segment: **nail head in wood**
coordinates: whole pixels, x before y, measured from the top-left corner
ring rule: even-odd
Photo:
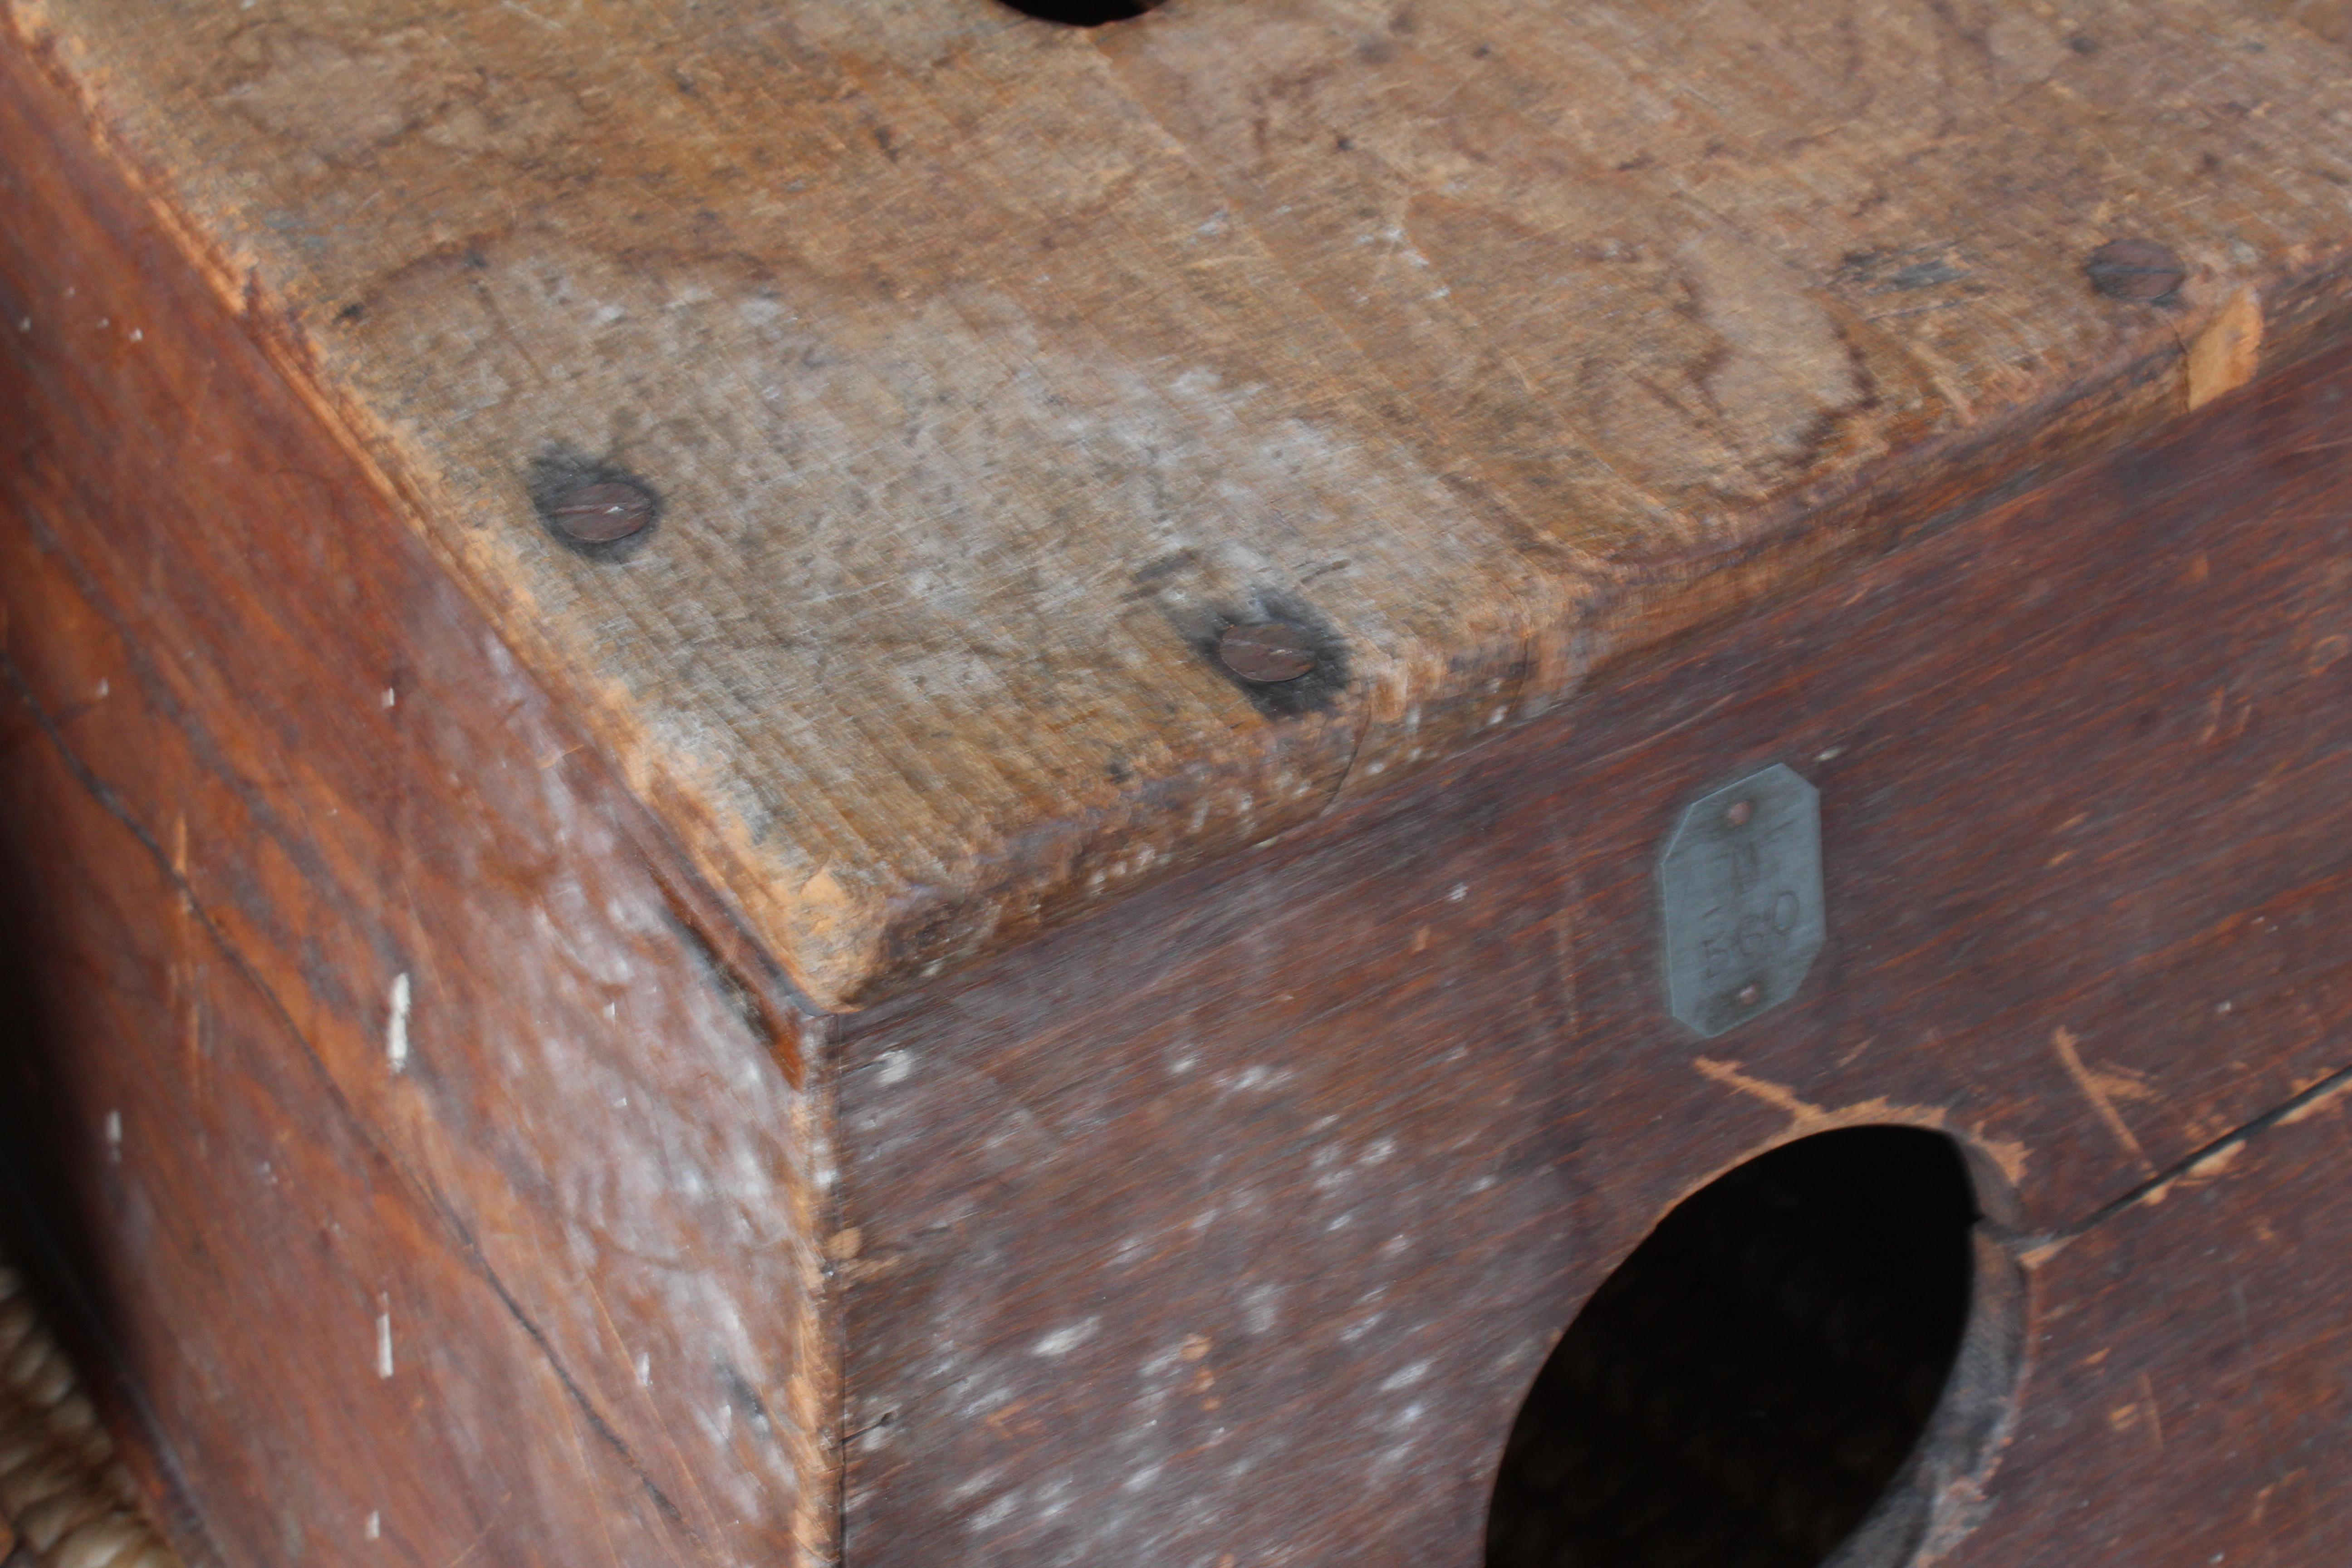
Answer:
[[[655,503],[649,492],[625,480],[604,479],[578,485],[558,497],[548,509],[549,523],[566,537],[579,543],[600,544],[615,542],[642,531],[654,518]]]
[[[1259,685],[1279,684],[1302,678],[1315,669],[1318,661],[1309,632],[1289,622],[1275,621],[1254,625],[1230,626],[1221,637],[1217,647],[1220,659],[1231,672],[1244,680]]]
[[[2167,246],[2146,239],[2127,238],[2108,242],[2092,253],[2084,270],[2095,290],[2109,298],[2138,303],[2159,303],[2171,298],[2187,277],[2187,268],[2178,254]]]

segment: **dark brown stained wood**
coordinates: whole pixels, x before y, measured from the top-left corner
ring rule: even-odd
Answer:
[[[835,1350],[823,1308],[830,1133],[785,990],[724,912],[269,363],[267,317],[231,318],[93,150],[34,60],[0,53],[0,1146],[75,1268],[131,1400],[114,1411],[152,1486],[171,1485],[188,1555],[242,1568],[305,1562],[583,1565],[831,1562]]]
[[[2342,324],[2352,270],[2352,88],[2325,7],[2265,0],[1843,0],[1696,6],[1641,0],[1181,0],[1108,27],[1061,27],[990,0],[552,0],[454,6],[442,0],[11,0],[3,46],[54,68],[223,300],[274,322],[272,352],[524,659],[823,1006],[863,1005],[1174,871],[1241,850],[1574,696],[1612,662],[1828,572],[2218,395]],[[621,561],[579,552],[548,532],[530,478],[548,464],[611,468],[659,495],[662,519]],[[1246,689],[1208,654],[1231,622],[1307,622],[1337,654],[1304,686]],[[2166,245],[2183,261],[2179,294],[2152,303],[2100,295],[2084,268],[2116,238]]]
[[[2076,1409],[2080,1359],[2106,1347],[2205,1415],[2176,1492],[2140,1477],[2086,1508],[2076,1487],[2128,1462],[2106,1447],[2044,1466],[2021,1436],[1991,1476],[1990,1526],[1950,1562],[2320,1563],[2295,1544],[2318,1516],[2352,1517],[2352,1451],[2322,1443],[2352,1361],[2312,1304],[2352,1290],[2340,1196],[2326,1185],[2230,1187],[2251,1231],[2223,1245],[2186,1194],[2102,1218],[2104,1208],[2352,1066],[2352,351],[2339,348],[2072,479],[1669,655],[1502,743],[1223,872],[1180,880],[922,997],[861,1014],[839,1047],[845,1217],[862,1246],[848,1271],[848,1560],[863,1568],[941,1563],[1476,1564],[1492,1470],[1522,1394],[1578,1303],[1678,1200],[1761,1149],[1819,1129],[1889,1121],[1947,1130],[1969,1150],[1984,1204],[2032,1277],[2036,1344],[2018,1430],[2078,1445],[2113,1408]],[[1685,801],[1775,760],[1822,792],[1830,938],[1796,999],[1730,1034],[1703,1042],[1664,1014],[1654,864]],[[2221,1267],[2242,1257],[2251,1323],[2273,1322],[2297,1382],[2261,1392]],[[2253,1500],[2272,1484],[2296,1512],[2273,1534]]]
[[[2031,1391],[1980,1529],[1954,1563],[2056,1568],[2087,1562],[2298,1568],[2352,1561],[2352,1464],[2343,1436],[2352,1418],[2352,1345],[2347,1345],[2347,1258],[2352,1258],[2352,1140],[2346,1115],[2352,1084],[2338,1084],[2248,1142],[2227,1143],[2144,1198],[2049,1250],[2034,1271],[2045,1301]]]

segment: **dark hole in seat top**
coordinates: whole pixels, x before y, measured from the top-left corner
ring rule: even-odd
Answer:
[[[1038,19],[1078,26],[1094,26],[1137,17],[1156,7],[1162,0],[999,0],[1013,8]]]

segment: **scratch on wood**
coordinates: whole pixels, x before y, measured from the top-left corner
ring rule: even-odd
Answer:
[[[2220,1175],[2233,1164],[2248,1145],[2244,1142],[2225,1142],[2203,1152],[2147,1189],[2141,1195],[2141,1202],[2150,1205],[2162,1204],[2177,1186],[2195,1186]]]
[[[1942,1107],[1900,1104],[1879,1097],[1832,1109],[1809,1102],[1786,1087],[1742,1072],[1739,1063],[1699,1057],[1694,1065],[1709,1079],[1755,1098],[1790,1115],[1790,1125],[1769,1142],[1775,1144],[1825,1131],[1853,1126],[1896,1124],[1927,1127],[1964,1141],[1988,1156],[2012,1184],[2021,1179],[2029,1153],[2024,1145],[2017,1141],[1988,1138],[1979,1130],[1956,1127]],[[1717,1171],[1701,1178],[1690,1192],[1723,1172]],[[1739,1162],[1752,1156],[1752,1151],[1740,1154]]]
[[[2288,1126],[2294,1125],[2313,1116],[2336,1109],[2348,1097],[2352,1097],[2352,1076],[2338,1074],[2334,1081],[2280,1117],[2278,1125]]]
[[[1785,1112],[1800,1124],[1816,1121],[1826,1114],[1822,1108],[1801,1100],[1787,1088],[1752,1077],[1740,1071],[1738,1064],[1700,1058],[1696,1064],[1702,1074],[1712,1080],[1752,1096]]]
[[[2085,1066],[2077,1049],[2078,1039],[2063,1026],[2053,1031],[2053,1043],[2060,1061],[2114,1137],[2146,1172],[2153,1176],[2156,1168],[2116,1108],[2111,1097],[2147,1098],[2148,1091],[2135,1080],[2114,1074],[2094,1072]]]

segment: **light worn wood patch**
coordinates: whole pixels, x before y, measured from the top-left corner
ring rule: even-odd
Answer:
[[[413,0],[11,0],[22,47],[48,48],[224,291],[242,300],[497,620],[745,907],[818,1005],[854,1006],[1178,868],[1261,840],[1555,703],[1615,657],[1912,531],[1991,487],[2096,448],[2189,405],[2190,342],[2215,344],[2203,375],[2233,384],[2334,329],[2352,228],[2352,88],[2320,8],[2186,0],[1861,0],[1691,7],[1635,0],[1184,0],[1102,29],[1061,28],[985,0],[733,0],[690,8],[590,0],[450,7]],[[587,560],[552,542],[525,492],[533,460],[568,456],[625,468],[660,494],[658,531],[625,562]],[[1226,623],[1274,616],[1308,622],[1339,649],[1304,694],[1244,690],[1202,652]],[[2118,236],[2169,244],[2190,278],[2165,305],[2100,298],[2082,259]]]

